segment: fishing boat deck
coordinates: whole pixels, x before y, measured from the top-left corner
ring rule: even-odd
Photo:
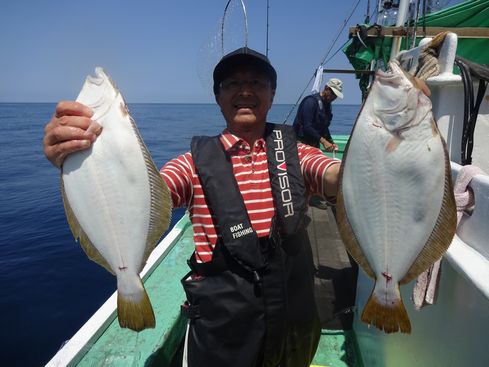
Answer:
[[[176,226],[180,233],[176,241],[178,245],[172,247],[164,258],[161,264],[157,264],[144,278],[146,289],[152,301],[157,320],[156,328],[137,333],[119,327],[115,312],[111,318],[110,323],[88,344],[83,349],[87,352],[71,365],[84,366],[149,366],[153,365],[178,366],[183,338],[185,331],[185,320],[180,317],[180,306],[185,297],[179,281],[187,272],[186,260],[193,249],[192,227],[185,216]],[[319,348],[312,366],[333,366],[337,367],[361,365],[355,352],[356,344],[348,314],[340,312],[354,304],[354,278],[349,260],[338,237],[332,209],[324,210],[310,208],[308,214],[312,220],[308,228],[311,236],[311,241],[317,269],[316,280],[317,301],[323,327]]]
[[[315,280],[315,290],[316,300],[322,327],[322,333],[319,346],[312,365],[319,366],[361,366],[355,335],[352,329],[353,315],[353,308],[355,304],[356,282],[358,268],[348,255],[340,238],[335,220],[334,208],[330,207],[326,210],[310,207],[307,214],[311,220],[308,229],[316,269]]]
[[[353,314],[353,308],[355,304],[356,281],[358,268],[348,255],[339,236],[334,215],[334,209],[330,207],[326,210],[311,207],[308,212],[311,222],[308,227],[308,231],[311,243],[316,269],[315,281],[316,299],[323,329],[348,330],[352,328]]]
[[[188,216],[184,216],[172,229],[173,239],[166,238],[158,247],[164,248],[161,254],[154,254],[158,260],[143,271],[143,280],[157,317],[156,327],[137,333],[119,327],[115,310],[115,293],[100,310],[109,309],[109,315],[94,315],[80,331],[80,335],[87,334],[85,329],[94,328],[93,335],[90,340],[77,341],[78,333],[69,341],[73,347],[80,349],[68,365],[73,366],[168,366],[172,367],[181,366],[182,343],[186,327],[186,320],[180,316],[180,306],[185,298],[180,281],[188,271],[187,261],[193,249],[193,232]],[[308,228],[316,270],[315,278],[316,296],[323,330],[318,350],[311,366],[350,367],[361,366],[354,333],[351,329],[356,286],[356,270],[352,265],[339,237],[332,207],[324,210],[310,207],[307,214],[310,221]],[[106,320],[100,324],[91,327],[92,319]],[[57,365],[53,359],[53,365]]]

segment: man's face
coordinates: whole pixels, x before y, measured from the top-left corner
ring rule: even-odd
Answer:
[[[326,88],[325,88],[322,94],[322,97],[325,101],[330,103],[334,101],[337,97],[335,93],[328,87]]]
[[[275,92],[271,87],[269,78],[253,68],[245,66],[240,66],[223,81],[220,86],[219,93],[215,98],[231,132],[236,133],[259,129],[265,126],[267,114],[272,104]]]

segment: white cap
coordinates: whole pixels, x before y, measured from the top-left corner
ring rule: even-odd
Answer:
[[[340,80],[336,78],[332,78],[327,82],[326,86],[330,88],[338,98],[342,99],[343,97],[342,89],[343,82]]]

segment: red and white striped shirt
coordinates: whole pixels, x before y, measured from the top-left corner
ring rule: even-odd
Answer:
[[[272,218],[275,214],[269,177],[265,143],[263,138],[256,141],[251,149],[248,143],[234,135],[225,129],[219,137],[227,153],[231,156],[233,172],[244,200],[247,211],[253,228],[259,237],[268,236],[270,230]],[[194,163],[190,151],[167,163],[160,171],[171,192],[174,207],[187,206],[190,218],[193,225],[196,259],[199,262],[209,262],[212,258],[212,251],[219,237],[215,228],[205,199],[200,181],[195,171]],[[307,191],[311,193],[323,194],[323,175],[327,168],[340,161],[326,156],[318,149],[298,142],[298,152],[300,164]]]

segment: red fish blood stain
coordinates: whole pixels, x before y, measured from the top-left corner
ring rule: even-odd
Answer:
[[[390,274],[386,272],[382,272],[381,275],[384,276],[384,277],[388,283],[389,282],[392,280],[392,276]]]

